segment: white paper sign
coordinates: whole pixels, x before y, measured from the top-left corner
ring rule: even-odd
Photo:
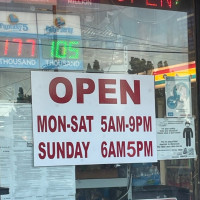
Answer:
[[[175,159],[179,159],[194,158],[196,157],[195,148],[195,134],[194,119],[192,118],[184,119],[186,118],[159,118],[156,120],[157,126],[157,146],[158,160]]]
[[[32,128],[32,121],[31,104],[16,103],[12,104],[8,104],[0,103],[0,138],[1,136],[0,145],[0,164],[1,186],[9,188],[9,195],[1,195],[1,200],[16,200],[14,199],[22,200],[26,199],[33,200],[42,200],[46,199],[51,200],[75,200],[75,195],[76,191],[75,186],[75,167],[73,166],[40,167],[33,167],[33,151]]]
[[[169,117],[191,117],[192,115],[191,95],[191,89],[190,76],[178,77],[168,77],[167,75],[166,80],[165,92],[166,96],[166,116]]]
[[[31,72],[32,92],[33,118],[34,150],[34,166],[66,165],[103,164],[114,163],[127,163],[154,162],[157,160],[156,139],[154,85],[154,76],[148,76],[121,75],[111,74],[97,74],[53,72]]]

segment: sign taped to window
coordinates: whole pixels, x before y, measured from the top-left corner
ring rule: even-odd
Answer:
[[[32,84],[33,125],[34,143],[34,166],[68,165],[99,164],[118,163],[126,163],[153,162],[157,161],[156,138],[155,115],[154,76],[142,76],[103,74],[62,73],[44,72],[32,72],[31,76]]]
[[[167,76],[166,79],[165,93],[166,97],[166,116],[169,117],[190,117],[192,116],[192,112],[191,93],[191,87],[190,76],[178,77],[171,77]]]
[[[185,159],[194,158],[196,157],[195,146],[195,129],[194,118],[158,118],[157,120],[156,118],[157,130],[157,146],[158,160],[177,159]]]

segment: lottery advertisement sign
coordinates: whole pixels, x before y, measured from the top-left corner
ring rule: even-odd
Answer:
[[[0,28],[0,40],[2,41],[0,44],[0,67],[4,67],[25,68],[39,68],[38,52],[37,43],[37,36],[36,19],[36,15],[33,13],[13,12],[1,11]]]
[[[37,14],[38,22],[38,29],[40,44],[40,50],[43,54],[40,54],[40,64],[41,68],[46,69],[50,69],[81,70],[83,69],[82,50],[81,32],[80,25],[80,16],[64,15],[58,15],[54,16],[49,14]]]
[[[36,21],[36,14],[34,13],[13,12],[1,11],[2,15],[0,22],[0,67],[19,68],[27,68],[48,69],[71,70],[83,70],[82,46],[80,24],[80,18],[77,16],[62,16],[60,15],[54,16],[51,14],[38,14]]]

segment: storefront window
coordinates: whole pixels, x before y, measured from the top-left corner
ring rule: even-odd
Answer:
[[[197,159],[198,154],[197,97],[195,53],[194,10],[193,1],[166,0],[156,1],[128,1],[60,0],[0,0],[0,138],[0,167],[1,199],[12,200],[16,199],[85,200],[127,200],[160,199],[183,200],[198,199],[198,166]],[[97,148],[101,148],[101,158],[98,153]],[[47,83],[52,78],[51,84],[47,88]],[[51,101],[44,100],[48,96]],[[98,122],[102,125],[97,129]],[[70,115],[71,122],[67,122]],[[100,119],[95,122],[99,114]],[[86,101],[88,106],[83,107]],[[87,141],[83,140],[86,134]]]

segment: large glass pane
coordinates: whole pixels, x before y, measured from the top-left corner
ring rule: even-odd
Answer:
[[[155,199],[198,199],[198,164],[197,160],[198,130],[196,119],[197,113],[196,69],[195,60],[194,9],[193,0],[183,1],[178,0],[144,1],[140,0],[128,1],[103,1],[81,0],[77,1],[65,0],[30,0],[16,0],[10,1],[0,0],[0,119],[0,130],[1,134],[0,151],[0,178],[1,186],[10,189],[10,194],[2,195],[1,199],[74,199],[78,200]],[[144,98],[155,103],[156,122],[157,162],[147,162],[144,158],[139,164],[132,157],[127,163],[111,162],[115,149],[110,148],[111,155],[107,163],[99,163],[70,166],[55,166],[48,167],[34,166],[34,144],[32,118],[32,91],[36,89],[31,84],[31,71],[45,71],[52,72],[52,77],[58,72],[62,72],[62,76],[66,75],[73,76],[74,72],[88,76],[88,79],[93,79],[96,74],[110,74],[114,78],[120,76],[125,80],[140,75],[147,79],[147,75],[154,77],[154,99]],[[124,134],[124,140],[128,140],[125,131],[120,131],[124,127],[111,121],[109,126],[120,128],[115,132]],[[104,90],[110,95],[103,97],[109,99],[114,93],[111,86]],[[47,77],[44,72],[44,80],[36,79],[42,87]],[[44,105],[56,115],[59,109],[54,110],[52,106]],[[34,98],[42,101],[39,89]],[[144,85],[139,91],[145,91]],[[125,108],[122,112],[131,112]],[[72,107],[82,113],[81,109]],[[93,109],[94,115],[99,111]],[[96,102],[100,99],[90,99]],[[82,90],[88,92],[87,87]],[[128,91],[129,97],[132,92]],[[119,86],[116,90],[122,89]],[[61,148],[56,150],[61,152]],[[29,189],[24,188],[28,185]]]

